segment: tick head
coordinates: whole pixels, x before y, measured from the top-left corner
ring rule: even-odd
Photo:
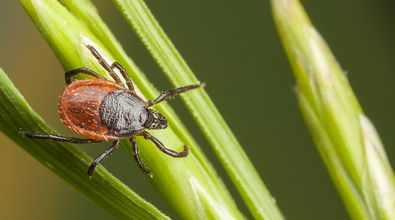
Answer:
[[[145,126],[148,129],[164,129],[168,126],[168,122],[165,116],[156,111],[151,109],[147,109],[148,116]]]

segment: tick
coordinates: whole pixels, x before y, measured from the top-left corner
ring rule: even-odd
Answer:
[[[206,84],[190,85],[162,92],[157,98],[153,100],[145,101],[136,93],[132,82],[125,70],[117,61],[110,66],[92,46],[87,47],[105,70],[108,72],[115,82],[108,80],[91,70],[83,67],[66,72],[65,77],[67,85],[60,96],[59,103],[59,112],[61,120],[67,128],[78,134],[88,137],[88,139],[61,136],[50,134],[34,134],[21,131],[20,133],[28,138],[41,139],[79,144],[94,143],[112,141],[112,145],[95,159],[91,164],[88,170],[88,176],[91,177],[96,166],[116,149],[118,148],[121,140],[128,138],[131,143],[134,157],[139,167],[146,173],[151,175],[151,171],[143,164],[139,156],[135,136],[141,136],[153,142],[159,150],[168,155],[175,157],[186,157],[188,154],[188,146],[185,145],[182,152],[177,152],[167,148],[157,139],[145,130],[148,129],[163,129],[167,127],[168,123],[166,117],[151,108],[150,107],[178,94],[197,88],[202,87]],[[85,79],[72,81],[71,78],[80,73],[84,73],[95,78]],[[118,69],[126,83],[127,87],[123,84],[113,69]]]

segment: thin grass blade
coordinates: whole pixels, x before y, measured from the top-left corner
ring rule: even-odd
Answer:
[[[253,216],[257,219],[282,219],[282,216],[272,197],[246,154],[208,95],[203,89],[195,93],[186,94],[182,96],[184,101],[206,136],[224,167],[243,199]],[[164,32],[146,5],[143,0],[114,0],[126,19],[140,37],[150,52],[174,86],[178,87],[199,82],[189,67]]]
[[[295,0],[272,0],[272,7],[275,21],[286,52],[294,72],[297,83],[296,92],[303,115],[318,150],[338,190],[349,213],[353,219],[395,219],[395,186],[394,175],[387,158],[379,137],[373,125],[364,114],[343,71],[325,42],[311,23],[299,1]]]

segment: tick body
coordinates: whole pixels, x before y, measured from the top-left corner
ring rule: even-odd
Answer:
[[[135,136],[141,136],[151,141],[163,152],[174,157],[186,157],[188,154],[188,147],[184,146],[183,152],[176,152],[163,146],[163,144],[153,136],[144,130],[149,129],[163,129],[167,127],[167,121],[164,116],[150,107],[170,97],[186,91],[204,86],[204,84],[192,85],[165,91],[154,100],[145,101],[135,93],[133,84],[126,72],[121,65],[115,62],[110,67],[93,47],[89,46],[87,47],[100,63],[110,74],[115,82],[105,79],[94,71],[84,68],[80,68],[66,72],[65,74],[67,86],[62,93],[59,100],[59,112],[61,120],[66,127],[78,134],[88,137],[90,139],[83,139],[71,137],[66,137],[49,134],[35,134],[27,133],[22,131],[21,134],[27,137],[32,138],[75,143],[95,143],[105,141],[113,141],[111,147],[97,157],[92,163],[88,171],[89,178],[92,175],[95,168],[100,162],[114,151],[119,146],[120,140],[128,138],[132,144],[134,157],[139,167],[146,173],[151,175],[151,171],[144,166],[139,156]],[[71,77],[80,73],[84,73],[96,78],[78,80],[71,82]],[[126,81],[127,88],[122,84],[120,79],[114,71],[116,67]]]
[[[68,85],[64,90],[59,100],[59,111],[61,120],[68,128],[77,133],[97,140],[106,141],[113,141],[123,139],[130,136],[134,136],[142,132],[145,128],[145,123],[148,119],[147,106],[141,98],[118,84],[108,80],[102,79],[84,79],[75,81]]]

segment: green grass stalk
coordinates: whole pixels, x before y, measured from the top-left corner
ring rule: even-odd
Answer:
[[[352,90],[344,73],[322,37],[318,33],[310,21],[299,1],[295,0],[272,0],[273,14],[277,28],[287,55],[292,66],[297,83],[296,94],[304,117],[317,148],[334,182],[350,215],[354,219],[395,219],[395,184],[394,175],[387,158],[379,137],[373,125],[364,114]]]
[[[224,167],[243,199],[253,216],[257,219],[282,219],[282,216],[272,197],[246,154],[208,95],[204,90],[200,90],[193,93],[186,94],[182,96],[183,100],[191,111],[193,112],[193,116],[198,123]],[[190,84],[198,83],[197,77],[193,73],[160,26],[150,11],[142,0],[115,0],[120,10],[126,19],[140,37],[152,55],[175,87]]]

